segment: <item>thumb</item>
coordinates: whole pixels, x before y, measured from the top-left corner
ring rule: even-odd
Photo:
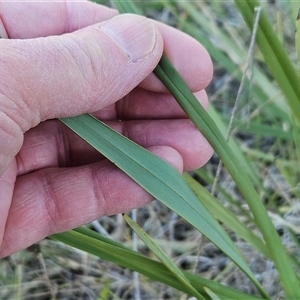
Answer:
[[[70,33],[59,36],[54,36],[31,39],[0,39],[0,141],[6,141],[0,150],[0,176],[20,149],[23,142],[23,133],[45,119],[71,116],[96,111],[120,99],[128,93],[152,72],[159,60],[162,53],[163,44],[161,36],[151,21],[143,17],[132,15],[119,15],[105,22],[98,24]]]
[[[117,16],[105,22],[98,24],[64,35],[33,39],[1,40],[0,67],[0,91],[1,103],[0,110],[13,120],[20,127],[23,132],[36,125],[41,121],[52,118],[71,116],[98,110],[120,99],[128,93],[153,71],[160,58],[163,46],[162,38],[151,21],[143,17],[128,14]]]

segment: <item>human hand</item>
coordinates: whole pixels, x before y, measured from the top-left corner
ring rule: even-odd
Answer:
[[[155,76],[151,73],[159,61],[163,50],[181,74],[203,106],[207,107],[207,97],[204,89],[212,77],[212,65],[209,56],[200,44],[186,35],[165,25],[139,16],[129,15],[116,16],[117,12],[108,8],[88,2],[0,2],[0,50],[0,212],[0,258],[31,245],[51,234],[64,231],[85,224],[102,216],[128,211],[152,201],[152,197],[112,164],[54,118],[74,116],[85,113],[91,113],[112,127],[171,164],[179,171],[195,169],[205,164],[212,154],[212,149],[204,138],[191,123],[175,101]]]

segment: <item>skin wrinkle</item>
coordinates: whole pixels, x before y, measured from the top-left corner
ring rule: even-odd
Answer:
[[[47,234],[50,234],[51,232],[55,232],[55,227],[56,229],[57,224],[56,220],[59,220],[59,218],[55,218],[55,216],[59,216],[59,214],[57,206],[57,200],[59,199],[56,199],[55,194],[53,190],[53,186],[51,185],[51,181],[49,177],[50,176],[46,169],[44,173],[43,180],[40,181],[42,188],[43,193],[40,201],[43,203],[44,207],[44,212],[45,210],[47,216],[45,219],[47,223]]]
[[[52,49],[52,51],[51,52],[51,48],[52,42],[50,41],[48,49],[47,54],[48,55],[50,54],[50,58],[46,58],[49,62],[50,68],[49,68],[45,70],[42,69],[44,73],[44,75],[40,76],[39,81],[44,81],[46,77],[48,81],[52,79],[57,80],[56,78],[57,74],[54,74],[54,70],[60,65],[61,65],[61,62],[57,60],[53,60],[54,57],[57,57],[57,51],[61,51],[62,53],[61,58],[63,58],[66,54],[66,48],[62,43],[60,48],[58,47]],[[38,53],[37,57],[46,57],[43,53],[43,49],[41,47],[41,49]],[[61,82],[63,82],[68,78],[62,78]],[[45,84],[40,84],[40,86],[47,85],[47,83],[45,80]],[[57,97],[59,97],[59,88],[57,92]],[[67,73],[62,73],[61,75],[65,76],[66,74]],[[49,111],[49,107],[47,107],[47,111]],[[69,110],[67,107],[65,111]],[[55,98],[53,98],[53,101],[55,101]],[[56,53],[53,52],[54,50]],[[37,101],[32,101],[35,102]]]
[[[17,157],[16,155],[16,160],[18,173],[17,176],[23,175],[25,173],[26,167],[26,163],[24,161],[22,156],[18,155]],[[26,159],[28,159],[27,157]]]
[[[117,119],[122,120],[123,120],[124,113],[129,112],[130,110],[130,94],[129,94],[124,97],[123,96],[122,102],[120,102],[116,103],[115,109],[116,113]]]
[[[45,146],[46,142],[48,145],[47,137],[41,136],[40,135],[40,139],[36,141],[34,145],[29,145],[29,150],[32,155],[32,163],[33,169],[38,169],[38,167],[41,163],[41,162],[46,160],[50,161],[53,160],[53,156],[56,155],[55,156],[57,162],[57,156],[55,150],[55,147],[53,147],[52,143],[51,143],[49,151],[45,152],[45,151],[39,151],[40,148],[42,150],[46,147]],[[36,151],[34,151],[33,147],[37,148],[38,150]],[[53,155],[52,153],[54,153],[56,154]],[[26,152],[26,156],[28,155]]]
[[[28,190],[24,190],[22,197],[22,201],[19,206],[14,206],[10,208],[10,214],[15,214],[20,215],[21,222],[18,224],[14,224],[14,226],[17,226],[19,230],[23,230],[21,229],[24,228],[26,224],[31,224],[35,219],[36,221],[36,207],[32,205],[36,202],[34,200],[38,194],[38,196],[40,196],[39,191],[38,189],[30,189],[30,193],[28,193]],[[37,181],[35,179],[36,186],[38,187],[39,186]],[[22,213],[21,215],[19,212],[20,210]],[[18,185],[18,182],[16,182],[16,185]]]
[[[64,20],[63,18],[64,22],[64,32],[71,32],[70,27],[70,22],[71,24],[69,16],[73,15],[71,13],[71,8],[74,8],[73,4],[71,7],[69,4],[69,2],[64,2]],[[76,18],[73,19],[76,20]]]
[[[0,179],[0,183],[4,183],[12,188],[14,187],[14,182],[13,182],[7,178],[8,177],[4,175],[6,174],[2,175]]]
[[[27,120],[28,114],[30,110],[30,109],[27,104],[20,99],[20,97],[13,97],[13,95],[12,95],[3,91],[7,91],[11,93],[11,90],[9,86],[2,89],[0,85],[0,92],[2,97],[1,103],[1,107],[2,113],[3,113],[12,121],[12,125],[13,123],[17,125],[23,133],[31,126]]]
[[[5,140],[5,144],[1,145],[2,149],[2,152],[0,156],[0,177],[4,171],[11,161],[12,161],[14,154],[15,156],[20,149],[22,145],[23,141],[23,135],[21,130],[19,126],[15,122],[11,122],[11,119],[5,113],[0,111],[0,117],[2,124],[0,128],[0,136]],[[12,148],[15,149],[15,153],[9,150]],[[1,165],[2,162],[2,167]]]
[[[83,73],[81,71],[76,59],[63,41],[65,41],[63,39],[59,38],[58,38],[61,45],[61,48],[58,50],[61,52],[60,59],[55,61],[54,60],[50,61],[50,67],[51,65],[50,72],[51,76],[50,79],[54,79],[52,80],[54,81],[58,80],[56,78],[58,74],[55,73],[58,67],[63,68],[65,63],[66,62],[70,63],[69,58],[70,60],[70,57],[73,62],[70,68],[69,68],[71,73],[67,74],[63,72],[59,74],[61,78],[60,82],[68,82],[73,80],[73,78],[66,80],[70,74],[72,77],[72,73],[76,74],[77,75],[82,75]],[[48,106],[40,110],[43,111],[42,115],[55,115],[57,108],[52,108],[53,112],[49,113],[49,108]],[[56,92],[57,98],[60,98],[61,96],[59,83],[58,83]],[[52,56],[57,58],[57,48],[55,48],[50,52]],[[67,112],[71,109],[66,104],[63,109]],[[72,67],[77,66],[77,69],[81,72],[76,72]],[[77,81],[80,82],[80,79],[76,78]],[[50,77],[45,76],[48,80],[49,78]],[[49,84],[47,83],[45,82],[45,84]],[[78,86],[78,84],[75,85]],[[44,112],[47,111],[47,113]],[[45,117],[42,118],[45,119]]]
[[[1,14],[0,12],[0,35],[2,38],[6,38],[8,37],[7,32],[5,28],[6,28],[2,19]]]
[[[9,208],[7,206],[11,203],[13,195],[13,187],[15,183],[15,180],[9,180],[9,177],[12,176],[11,171],[13,174],[15,170],[12,170],[13,167],[16,167],[16,164],[13,166],[13,162],[8,170],[9,171],[4,174],[4,176],[2,174],[2,182],[0,181],[1,189],[3,193],[3,188],[5,189],[4,193],[8,190],[7,186],[12,188],[8,191],[9,203],[4,201],[3,203],[3,199],[1,199],[2,203],[1,204],[1,209],[0,226],[3,228],[0,228],[0,252],[3,247],[3,245],[6,245],[6,242],[3,242],[6,231],[7,225],[7,217],[9,212]],[[6,183],[6,188],[3,183],[3,182]],[[4,177],[5,180],[4,182],[3,177]]]
[[[109,77],[106,73],[107,68],[102,67],[103,65],[102,60],[98,58],[103,56],[103,50],[99,56],[99,51],[102,51],[96,47],[92,48],[97,50],[96,55],[92,55],[88,54],[81,46],[79,55],[77,50],[76,54],[72,46],[64,44],[66,48],[74,61],[79,56],[81,52],[87,59],[85,63],[81,65],[83,66],[77,65],[80,73],[85,77],[85,81],[82,82],[87,82],[90,84],[85,86],[85,91],[89,91],[88,97],[83,97],[83,99],[92,97],[94,93],[98,90],[97,94],[101,96],[101,99],[98,95],[98,99],[94,99],[96,103],[102,102],[101,106],[103,107],[108,104],[105,102],[110,101],[110,96],[114,94],[116,91],[120,90],[119,86],[116,86],[113,84],[116,80],[116,74],[109,73]],[[106,91],[99,91],[99,82],[106,82]],[[81,44],[73,39],[69,39],[69,43],[74,46],[75,45],[79,46]],[[108,47],[106,52],[110,52],[114,53],[113,49],[110,51]],[[97,62],[93,62],[94,58],[97,57]],[[86,68],[87,64],[91,66],[91,68]],[[120,69],[115,71],[119,74]],[[86,92],[82,92],[83,95],[86,95]],[[102,97],[102,94],[104,94],[105,98]],[[111,48],[109,44],[106,46]],[[123,68],[126,69],[126,64]],[[90,41],[90,46],[92,44]],[[92,88],[89,87],[92,86]]]
[[[95,67],[95,63],[93,62],[95,57],[100,58],[98,59],[98,63],[99,65],[102,61],[101,57],[103,57],[103,56],[102,52],[99,56],[99,51],[101,51],[101,49],[93,47],[86,47],[82,46],[85,44],[79,42],[75,40],[72,40],[79,50],[84,55],[86,59],[84,63],[80,65],[78,63],[78,59],[77,61],[75,56],[74,58],[73,49],[72,50],[72,51],[65,45],[66,48],[71,57],[78,68],[80,75],[81,73],[84,79],[84,82],[88,82],[88,86],[94,86],[94,81],[98,82],[99,75],[97,74],[99,73]],[[91,94],[91,90],[92,91],[96,90],[94,89],[85,88],[83,94]],[[88,69],[92,70],[91,74],[86,74],[91,72],[86,72],[86,70],[88,65],[89,67]],[[104,68],[100,68],[102,69],[101,75],[102,75],[104,74]],[[91,51],[92,49],[95,53],[90,53]],[[87,85],[83,86],[87,88]],[[103,80],[102,76],[101,77]]]
[[[103,190],[99,184],[99,181],[96,181],[96,178],[98,178],[97,174],[98,169],[96,166],[96,168],[92,166],[91,170],[90,168],[91,176],[92,189],[93,197],[92,202],[94,203],[94,207],[97,209],[94,211],[98,211],[102,213],[102,215],[106,215],[104,214],[106,213],[104,208],[108,206],[107,204],[107,200],[103,193]]]
[[[20,8],[16,5],[14,6],[17,6],[13,9],[15,9],[15,14],[16,18],[12,20],[10,20],[12,28],[14,28],[15,23],[17,23],[18,17],[18,13],[20,10]],[[4,26],[4,27],[6,34],[6,38],[10,38],[10,36],[6,29],[8,26],[6,24],[5,20],[2,15],[1,10],[0,11],[0,15],[1,21]],[[7,5],[12,5],[13,7],[14,3],[4,3]]]
[[[60,185],[60,181],[56,179],[56,174],[55,169],[53,169],[54,173],[53,174],[50,168],[49,172],[45,171],[46,173],[47,181],[43,183],[44,189],[46,193],[50,192],[51,198],[43,199],[48,217],[47,219],[49,231],[47,234],[54,232],[58,232],[60,228],[65,228],[68,223],[70,217],[70,213],[66,213],[65,211],[68,204],[63,207],[62,208],[59,200],[63,191],[64,194],[65,187]],[[76,182],[76,177],[80,178],[83,176],[87,176],[90,178],[88,182],[92,181],[90,177],[92,176],[91,170],[88,170],[88,173],[81,168],[77,169],[77,174],[70,183],[74,187],[74,179]],[[86,196],[95,203],[98,201],[97,199],[93,200],[94,191],[90,188],[85,190],[87,191]],[[85,216],[87,219],[89,215],[94,216],[96,210],[93,205],[89,205],[89,212],[86,212]],[[77,199],[72,206],[67,208],[71,210],[76,210],[76,207],[79,200]],[[73,193],[77,194],[76,190],[73,190],[68,197],[66,194],[64,198],[69,198]],[[64,214],[63,218],[61,215],[62,211]],[[82,198],[81,201],[85,201]]]
[[[58,164],[63,167],[71,166],[70,165],[70,157],[72,157],[71,151],[70,148],[70,141],[69,136],[64,129],[65,129],[63,124],[58,124],[61,126],[58,126],[58,134],[55,136],[59,136],[57,140],[56,138],[57,144],[61,146],[56,148],[58,148],[62,151],[58,152],[61,154],[59,155],[58,156]]]
[[[23,145],[23,153],[21,154],[19,153],[16,157],[17,168],[18,172],[18,176],[20,176],[26,173],[26,172],[30,172],[30,168],[29,170],[27,166],[28,165],[28,160],[30,163],[32,171],[33,170],[37,167],[39,167],[33,162],[34,158],[34,152],[36,145],[36,143],[32,142],[30,143],[26,143],[26,135],[24,141]],[[25,161],[23,160],[23,157],[27,158],[25,160]],[[25,145],[24,144],[26,144],[26,148],[24,148]],[[25,163],[26,160],[27,162]]]
[[[88,58],[86,54],[80,46],[80,44],[71,38],[68,39],[61,39],[63,46],[65,54],[68,56],[68,59],[66,59],[69,63],[69,59],[71,58],[73,67],[74,66],[76,66],[77,70],[75,70],[75,72],[72,70],[75,74],[79,74],[83,77],[83,81],[86,82],[88,78],[83,69],[82,65],[80,65],[78,60],[76,56],[75,57],[75,52],[79,49],[81,55],[85,56],[88,59],[84,61],[86,62],[84,63],[89,63],[90,60]],[[65,42],[69,41],[68,42],[68,43]],[[75,49],[76,46],[76,51]],[[78,69],[78,73],[77,71]]]
[[[13,73],[18,75],[13,78],[13,83],[11,77],[7,78],[8,79],[2,81],[2,84],[8,82],[7,86],[4,87],[6,102],[4,99],[4,103],[10,103],[12,106],[10,110],[9,109],[6,111],[12,111],[9,113],[7,112],[10,118],[21,128],[22,132],[26,132],[29,128],[33,127],[39,123],[40,121],[38,110],[37,106],[31,104],[24,95],[28,94],[28,92],[33,90],[30,84],[23,84],[28,81],[28,79],[24,72],[24,69],[18,68],[19,64],[20,63],[7,65],[4,62],[4,67],[0,67],[2,68],[4,74],[6,69],[11,70],[7,74]],[[19,53],[18,53],[19,45],[23,41],[14,41],[12,49],[18,54],[14,59],[12,59],[18,63],[21,57],[21,61],[29,59],[28,57],[22,58],[23,53],[20,49]],[[10,87],[15,85],[24,87],[16,91]],[[5,48],[3,53],[5,57],[10,49]],[[5,106],[1,105],[2,109]]]

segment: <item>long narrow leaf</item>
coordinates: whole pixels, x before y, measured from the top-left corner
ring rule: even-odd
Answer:
[[[270,258],[271,256],[265,244],[254,234],[252,230],[248,228],[245,224],[240,221],[234,213],[233,213],[227,208],[218,202],[218,200],[210,194],[210,193],[188,174],[183,175],[184,178],[195,192],[201,201],[214,216],[218,220],[222,222],[227,227],[230,229],[265,256]]]
[[[109,239],[85,227],[81,227],[74,230],[50,236],[54,240],[60,241],[71,246],[97,256],[105,260],[110,261],[124,267],[143,274],[148,277],[166,284],[184,292],[187,293],[188,291],[185,286],[181,284],[178,280],[162,263],[153,260],[139,253],[134,251],[115,241]],[[261,298],[246,294],[235,289],[225,286],[213,281],[197,276],[183,270],[184,274],[188,279],[196,290],[201,293],[205,293],[204,286],[208,288],[222,299],[231,300],[235,299],[238,300],[257,300]]]
[[[243,74],[239,67],[245,62],[241,59],[246,56],[246,49],[243,48],[244,52],[238,50],[236,46],[231,47],[224,53],[223,49],[216,48],[214,42],[216,39],[222,43],[225,36],[224,34],[220,35],[219,31],[211,35],[210,33],[211,23],[211,19],[204,19],[203,15],[199,13],[199,7],[196,2],[187,3],[176,0],[180,7],[185,10],[198,26],[194,26],[189,22],[185,22],[182,26],[183,30],[199,41],[205,47],[216,63],[226,69],[229,74],[238,80],[241,80]],[[289,121],[288,115],[289,111],[288,105],[283,101],[283,97],[278,92],[278,87],[274,86],[271,80],[262,72],[261,68],[254,66],[255,79],[255,83],[252,87],[251,93],[253,94],[253,99],[261,105],[271,98],[274,100],[270,104],[269,102],[268,109],[263,112],[266,116],[273,118],[278,118],[282,120]],[[233,62],[230,56],[237,51],[235,56],[237,60]],[[209,34],[210,38],[201,31],[203,27]],[[216,12],[210,11],[210,14],[212,15]],[[216,38],[214,34],[218,34]]]
[[[189,292],[188,293],[194,296],[198,299],[205,300],[205,298],[194,288],[181,270],[181,269],[176,266],[168,256],[155,242],[143,229],[128,216],[126,214],[123,216],[128,225],[132,228],[145,244],[156,256],[166,267],[180,282],[186,287]]]
[[[286,100],[290,107],[293,115],[299,124],[300,122],[300,78],[286,52],[283,48],[271,25],[263,12],[261,13],[258,32],[257,30],[257,44],[271,73],[285,96]],[[287,298],[292,299],[297,299],[300,294],[300,290],[299,283],[293,270],[285,254],[282,258],[284,248],[280,244],[280,249],[276,248],[274,244],[272,248],[277,250],[273,252],[273,259],[278,270],[281,281]],[[252,23],[255,7],[259,5],[258,1],[243,1],[235,0],[235,4],[242,14],[249,28],[252,28]],[[273,241],[270,240],[266,240],[266,233],[263,233],[267,245],[271,251]],[[277,234],[275,239],[278,239]]]
[[[264,13],[261,13],[259,24],[259,28],[257,32],[257,44],[269,69],[279,86],[286,98],[286,100],[298,121],[300,123],[300,78],[286,52],[283,48],[276,34]],[[254,8],[260,4],[256,0],[246,1],[235,0],[235,4],[242,14],[249,28],[252,28],[252,23],[254,12]]]
[[[257,224],[264,238],[266,244],[272,256],[272,258],[279,272],[281,280],[285,289],[287,295],[292,299],[296,295],[300,295],[300,289],[297,278],[287,255],[284,247],[269,217],[265,208],[247,175],[241,167],[239,161],[234,155],[217,126],[203,108],[184,82],[174,67],[170,63],[164,55],[154,72],[166,86],[180,105],[190,118],[211,144],[236,183],[247,202]]]
[[[225,232],[207,210],[180,175],[180,174],[169,165],[143,148],[121,135],[97,119],[89,115],[83,115],[71,118],[64,118],[60,120],[83,139],[115,164],[147,191],[175,212],[200,231],[227,255],[247,274],[263,295],[267,296],[241,256],[238,250]]]
[[[165,85],[190,118],[208,140],[220,157],[245,198],[250,208],[256,222],[263,235],[266,244],[272,256],[272,258],[278,270],[287,298],[294,299],[300,295],[300,289],[298,281],[283,245],[268,215],[266,210],[248,177],[239,165],[239,162],[233,154],[218,128],[213,121],[198,102],[173,66],[172,66],[164,55],[154,72]],[[268,65],[272,73],[288,100],[290,107],[300,121],[300,103],[299,98],[300,92],[299,77],[281,46],[272,28],[269,24],[265,16],[261,13],[260,22],[260,27],[257,34],[258,43]],[[251,28],[254,15],[254,7],[258,4],[257,1],[245,1],[235,0],[237,6],[241,11],[247,23]]]

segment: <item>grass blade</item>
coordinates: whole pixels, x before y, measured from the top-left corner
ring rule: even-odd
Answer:
[[[266,295],[259,283],[255,278],[233,243],[225,232],[207,210],[183,179],[181,175],[170,166],[143,148],[124,137],[104,124],[104,123],[89,115],[83,115],[71,118],[64,118],[60,120],[78,135],[115,164],[147,191],[183,218],[208,238],[227,255],[245,272],[261,292],[262,294]]]
[[[261,13],[258,32],[257,33],[257,44],[271,73],[285,96],[287,102],[294,113],[297,120],[300,122],[300,78],[287,54],[283,48],[276,34],[271,25],[268,21],[264,13]],[[254,12],[254,8],[259,5],[258,1],[245,1],[235,0],[235,4],[242,14],[249,28],[252,28],[252,23]]]
[[[243,49],[239,49],[234,42],[227,43],[229,32],[223,32],[218,25],[213,23],[212,19],[205,17],[200,9],[197,2],[192,2],[188,3],[176,0],[178,6],[187,13],[196,25],[186,22],[182,25],[182,29],[187,33],[199,41],[207,50],[218,66],[225,68],[230,75],[233,76],[240,81],[243,73],[240,70],[240,66],[244,63],[246,55],[246,47]],[[252,87],[253,101],[255,101],[261,105],[271,98],[273,98],[273,102],[268,104],[268,109],[263,111],[264,115],[269,118],[279,118],[288,122],[289,107],[285,102],[283,97],[278,92],[278,87],[274,86],[264,73],[258,66],[254,66],[255,79],[255,83]],[[215,40],[224,45],[220,48],[215,46]],[[209,14],[212,16],[216,14],[214,10],[209,10]],[[213,26],[219,29],[211,33],[211,29]],[[205,5],[206,9],[210,9],[210,6]],[[250,83],[246,81],[248,87]],[[244,38],[239,36],[240,40]]]
[[[297,295],[300,295],[300,290],[299,283],[295,274],[284,247],[268,215],[266,210],[252,184],[247,175],[241,167],[239,161],[234,155],[224,138],[222,134],[214,122],[191,92],[180,76],[177,71],[170,63],[164,55],[154,72],[165,85],[189,117],[210,143],[219,156],[239,188],[246,200],[257,224],[264,238],[266,244],[272,256],[272,258],[279,272],[279,275],[287,295],[292,299]]]
[[[105,237],[85,227],[81,227],[74,230],[52,235],[51,238],[100,257],[105,260],[113,262],[119,265],[145,275],[150,278],[164,283],[188,294],[188,292],[185,286],[175,277],[173,275],[164,265],[130,249],[119,243]],[[214,293],[222,299],[231,300],[235,299],[238,300],[242,299],[249,300],[257,300],[261,298],[246,294],[234,289],[192,274],[183,270],[184,275],[188,278],[194,288],[200,293],[205,293],[204,286],[210,289]]]
[[[207,293],[211,298],[213,300],[221,300],[218,296],[209,289],[206,287],[204,288]]]
[[[115,1],[113,0],[112,2],[113,4],[119,12],[127,13],[142,14],[142,10],[134,3],[130,1]]]
[[[223,205],[203,187],[194,179],[188,174],[184,174],[183,177],[188,183],[198,196],[200,201],[205,205],[212,215],[218,220],[224,224],[239,236],[246,241],[261,253],[267,257],[271,257],[269,251],[264,243],[250,229],[236,217],[236,215]]]
[[[180,282],[186,287],[190,294],[201,300],[205,300],[205,298],[200,294],[198,292],[191,284],[180,269],[174,264],[168,256],[155,242],[143,229],[128,216],[125,214],[123,216],[128,225],[132,228],[146,245],[156,256],[166,267]]]

